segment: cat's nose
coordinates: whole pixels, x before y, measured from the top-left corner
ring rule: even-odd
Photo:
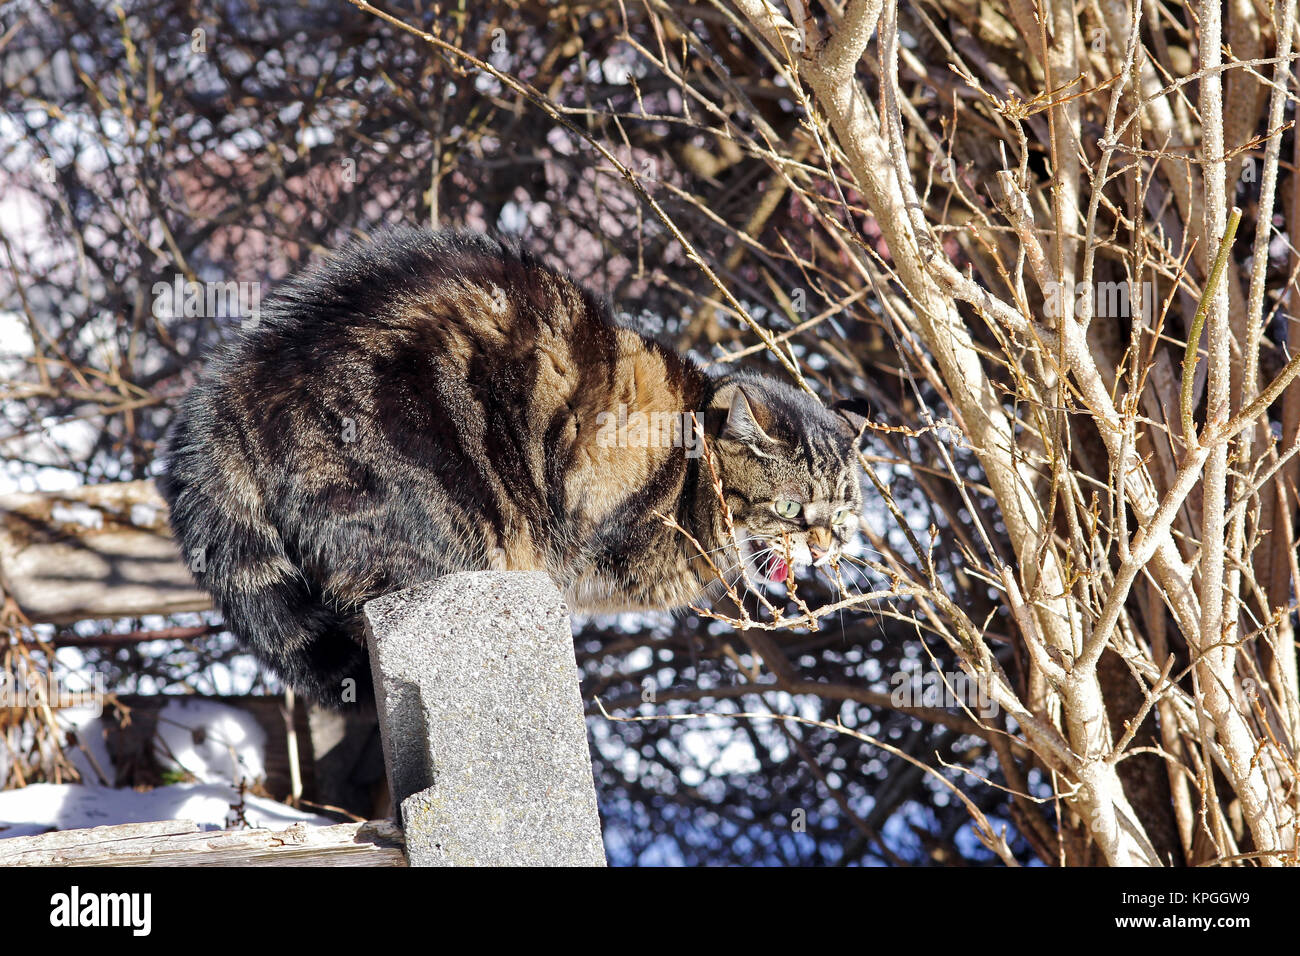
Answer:
[[[829,550],[832,540],[832,536],[829,529],[822,527],[816,527],[809,530],[808,541],[810,550],[815,559],[821,557]]]

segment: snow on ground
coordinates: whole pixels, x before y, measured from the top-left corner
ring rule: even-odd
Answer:
[[[90,712],[61,711],[59,716],[74,728],[94,763],[78,748],[69,748],[68,756],[89,784],[34,784],[24,788],[0,792],[0,838],[38,834],[53,829],[71,829],[117,824],[179,819],[192,820],[206,828],[217,829],[231,825],[239,780],[253,781],[265,775],[265,732],[249,714],[217,702],[183,697],[168,701],[159,713],[155,750],[162,768],[190,773],[198,782],[172,784],[145,791],[99,785],[116,777],[104,739],[104,720]],[[312,825],[332,825],[335,821],[288,807],[269,799],[245,795],[244,816],[251,826],[283,828],[301,820]]]
[[[59,724],[75,731],[83,747],[69,746],[64,753],[80,774],[82,781],[107,785],[112,784],[115,778],[114,768],[105,740],[103,721],[99,715],[86,709],[65,709],[58,711]]]
[[[173,820],[193,820],[206,830],[227,828],[232,804],[239,802],[238,793],[232,785],[211,783],[175,784],[144,791],[79,784],[42,784],[0,792],[0,838],[35,835],[54,829],[65,830],[117,824]],[[302,812],[269,799],[246,795],[244,805],[245,818],[251,826],[281,829],[300,821],[319,826],[333,825],[336,821],[318,815]]]
[[[158,714],[158,731],[154,741],[154,752],[162,769],[188,773],[200,782],[237,784],[241,779],[253,781],[265,775],[264,751],[266,742],[265,732],[253,717],[245,712],[217,702],[178,696],[167,703]],[[85,712],[63,710],[59,716],[75,727],[79,737],[107,778],[103,781],[80,748],[69,748],[68,757],[87,781],[111,782],[115,775],[104,741],[104,719]]]
[[[241,777],[251,780],[265,776],[264,751],[267,739],[264,730],[250,714],[216,702],[182,697],[168,703],[159,714],[159,739],[154,747],[163,766],[186,771],[205,782],[237,782]]]

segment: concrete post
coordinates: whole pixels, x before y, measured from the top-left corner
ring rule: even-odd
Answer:
[[[570,623],[562,597],[545,573],[488,571],[456,574],[369,602],[364,608],[381,733],[394,806],[400,808],[411,865],[605,865]]]

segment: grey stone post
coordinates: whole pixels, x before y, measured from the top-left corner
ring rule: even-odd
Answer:
[[[411,865],[605,865],[570,623],[562,597],[545,573],[488,571],[456,574],[372,601],[364,607],[381,734],[394,806],[400,808]]]

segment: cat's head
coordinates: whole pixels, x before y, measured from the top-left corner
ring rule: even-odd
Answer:
[[[749,373],[738,373],[721,379],[710,405],[711,443],[742,557],[753,577],[783,583],[791,572],[836,562],[842,549],[857,532],[862,501],[857,443],[864,419],[852,412],[831,410],[798,389],[774,379]]]

